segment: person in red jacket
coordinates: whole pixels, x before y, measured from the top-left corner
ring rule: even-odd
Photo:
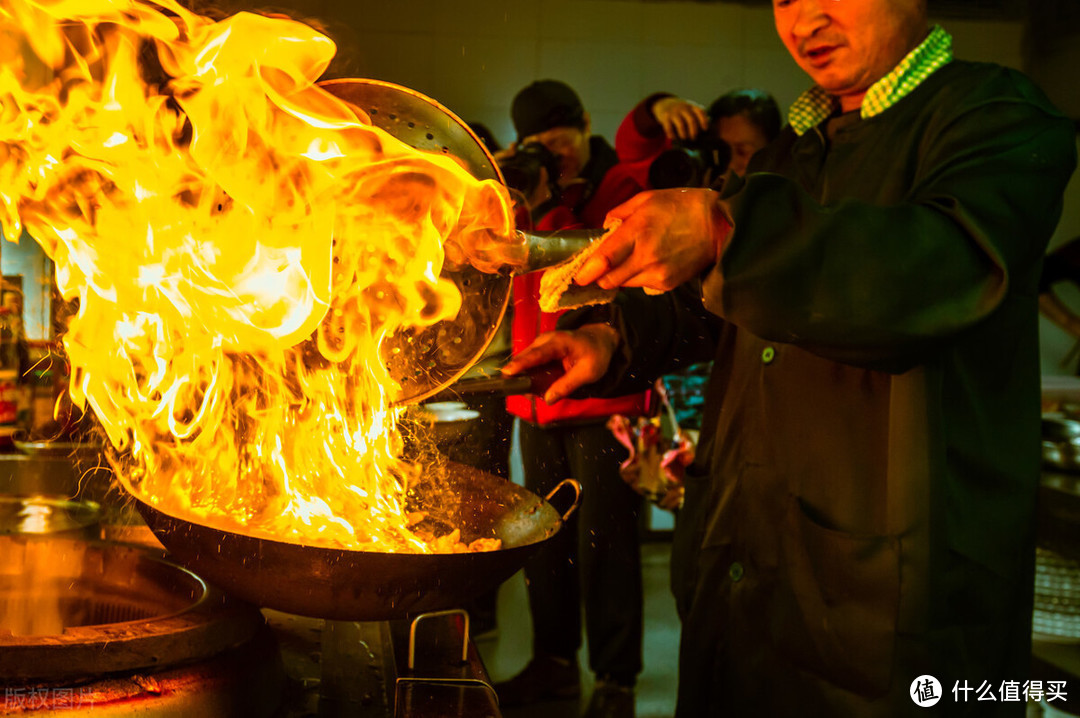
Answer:
[[[619,159],[639,183],[649,189],[663,189],[675,187],[710,187],[718,190],[732,174],[744,176],[751,157],[775,138],[780,132],[782,120],[778,105],[770,93],[754,88],[732,90],[717,98],[707,109],[692,101],[662,92],[647,96],[627,115],[617,130],[615,144]],[[681,162],[673,160],[681,154],[688,158]]]
[[[534,657],[520,674],[495,687],[504,707],[581,695],[577,653],[581,645],[583,602],[590,666],[597,678],[586,716],[634,716],[633,688],[642,666],[643,600],[639,531],[642,498],[622,480],[618,468],[628,453],[605,425],[610,415],[640,416],[651,412],[652,394],[645,392],[608,399],[565,400],[549,404],[533,394],[508,397],[507,410],[519,419],[519,434],[525,486],[542,497],[567,476],[582,482],[582,501],[577,513],[525,569],[534,631]],[[512,117],[519,138],[510,152],[499,156],[504,168],[513,154],[538,152],[549,160],[537,187],[520,187],[528,196],[535,230],[600,227],[607,212],[644,188],[603,138],[590,134],[590,119],[575,91],[560,81],[542,80],[525,87],[513,100]],[[540,271],[514,278],[512,340],[514,351],[527,347],[539,333],[553,329],[560,314],[541,313],[538,302]]]

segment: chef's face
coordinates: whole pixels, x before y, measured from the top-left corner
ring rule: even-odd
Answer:
[[[901,59],[925,38],[927,27],[925,0],[773,0],[775,22],[779,36],[797,63],[815,82],[832,95],[839,97],[844,111],[858,108],[867,89],[892,70]]]

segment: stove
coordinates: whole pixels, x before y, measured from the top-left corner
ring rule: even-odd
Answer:
[[[397,718],[500,718],[497,699],[475,645],[468,636],[468,615],[463,611],[443,611],[419,615],[411,621],[369,622],[322,621],[263,609],[263,613],[279,639],[283,661],[291,686],[275,718],[297,718],[304,716],[371,718],[390,716]]]
[[[0,715],[64,716],[72,711],[93,716],[199,716],[287,718],[348,716],[355,718],[500,718],[496,695],[470,635],[468,614],[460,610],[423,613],[409,620],[374,622],[328,621],[257,608],[228,597],[193,574],[164,560],[160,551],[127,543],[56,537],[0,536]]]

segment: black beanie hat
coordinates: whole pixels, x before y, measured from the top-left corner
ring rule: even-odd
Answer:
[[[584,127],[584,108],[577,94],[567,84],[554,80],[541,80],[534,82],[523,89],[514,97],[511,110],[512,118],[519,141],[527,137],[558,127]]]

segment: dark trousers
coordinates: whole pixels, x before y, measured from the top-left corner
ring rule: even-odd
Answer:
[[[589,651],[589,664],[595,675],[631,685],[642,668],[643,596],[638,514],[643,510],[643,499],[622,480],[617,469],[628,453],[603,423],[569,427],[541,428],[523,421],[519,423],[525,487],[543,497],[564,478],[576,478],[583,486],[579,508],[560,532],[526,565],[525,571],[534,629],[534,651],[573,658],[581,645],[582,603]]]

